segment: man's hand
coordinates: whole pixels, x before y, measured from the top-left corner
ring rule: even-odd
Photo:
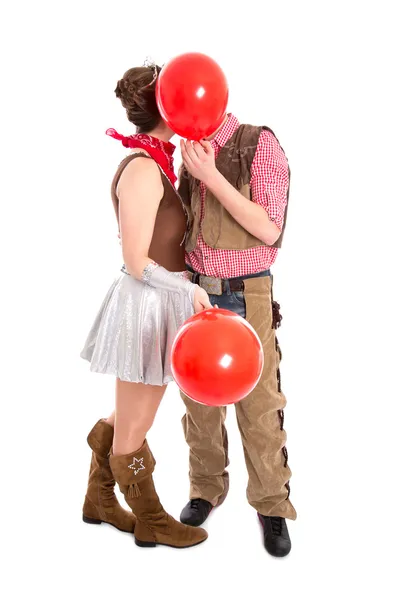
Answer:
[[[181,149],[183,162],[188,172],[195,178],[201,181],[207,186],[215,177],[218,173],[215,163],[214,151],[210,142],[202,140],[199,142],[194,142],[181,140]]]

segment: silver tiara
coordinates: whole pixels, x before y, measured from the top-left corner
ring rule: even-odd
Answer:
[[[157,66],[155,62],[149,57],[147,57],[144,62],[143,65],[144,67],[151,68],[153,71],[153,78],[151,82],[145,87],[147,87],[151,86],[156,80],[158,76]]]

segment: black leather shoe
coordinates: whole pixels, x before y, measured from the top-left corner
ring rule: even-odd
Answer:
[[[275,557],[285,557],[291,552],[291,541],[285,519],[280,517],[268,517],[258,514],[259,519],[263,527],[264,533],[264,545],[269,554]]]
[[[205,522],[211,511],[213,507],[208,501],[199,498],[190,500],[188,504],[184,508],[181,513],[180,517],[180,521],[185,524],[197,527],[201,525]]]

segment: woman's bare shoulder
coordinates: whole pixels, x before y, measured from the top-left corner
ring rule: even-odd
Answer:
[[[149,156],[143,156],[143,152],[139,153],[135,152],[139,155],[130,161],[123,171],[119,180],[118,189],[120,190],[126,186],[131,187],[134,182],[137,185],[145,184],[150,185],[162,186],[162,182],[160,170],[156,162]]]

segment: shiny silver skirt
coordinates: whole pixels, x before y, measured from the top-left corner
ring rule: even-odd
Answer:
[[[87,338],[81,357],[89,361],[93,372],[111,374],[123,381],[144,383],[154,385],[165,385],[173,380],[171,369],[171,348],[178,329],[194,312],[188,295],[181,292],[170,292],[154,288],[123,272],[112,285],[105,298]],[[184,278],[187,273],[179,273]]]

